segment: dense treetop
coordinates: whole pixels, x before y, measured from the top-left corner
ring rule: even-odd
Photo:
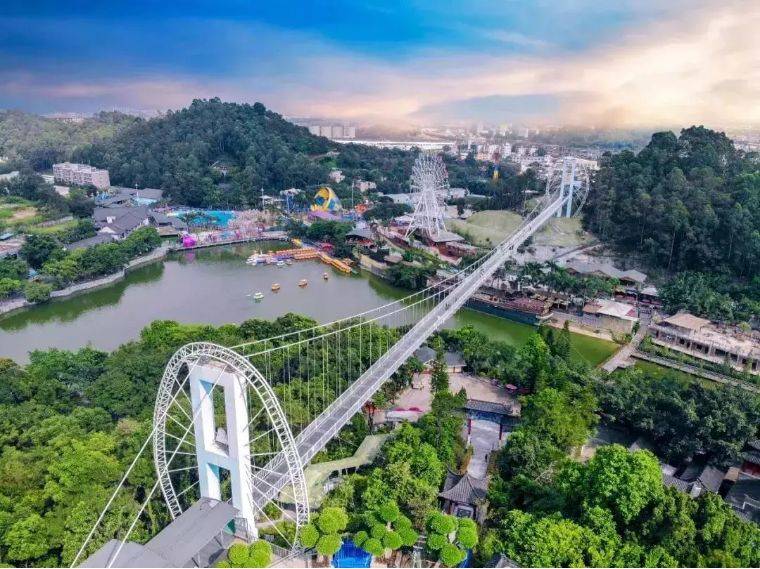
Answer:
[[[672,132],[655,133],[646,147],[637,154],[628,151],[604,157],[595,178],[587,205],[585,222],[588,228],[623,254],[635,254],[651,265],[671,272],[687,270],[714,271],[749,277],[760,272],[760,167],[755,156],[739,152],[725,135],[702,127],[683,129],[677,138]]]
[[[135,117],[116,112],[101,112],[93,117],[85,119],[78,123],[69,123],[19,111],[0,111],[0,156],[5,156],[12,160],[21,159],[25,160],[36,170],[50,169],[53,163],[69,160],[74,149],[83,144],[106,139],[130,125],[141,120]]]

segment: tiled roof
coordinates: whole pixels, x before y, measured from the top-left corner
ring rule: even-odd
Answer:
[[[98,234],[98,235],[88,238],[73,242],[64,247],[69,251],[86,248],[101,244],[113,242],[113,236],[106,234]]]
[[[468,399],[464,407],[467,410],[506,415],[512,415],[512,407],[499,403],[472,399]]]
[[[711,323],[710,320],[697,317],[691,314],[681,312],[683,313],[678,313],[663,320],[664,323],[683,328],[694,330],[698,330]]]
[[[439,497],[462,504],[475,505],[486,498],[487,494],[488,481],[487,478],[479,479],[467,474],[460,475],[449,471],[446,478],[443,491],[439,492]]]
[[[760,466],[760,451],[754,450],[750,450],[743,453],[742,452],[742,456],[743,460],[752,464]]]
[[[616,278],[620,280],[630,280],[638,283],[642,283],[646,281],[648,275],[636,270],[630,270],[622,271],[610,264],[591,261],[584,261],[577,259],[571,259],[566,264],[567,268],[577,273],[584,274],[598,274],[603,275],[609,278]]]
[[[688,493],[691,486],[691,483],[671,475],[663,474],[663,482],[665,486],[670,487],[674,487],[678,490],[683,492]]]
[[[498,553],[500,554],[495,554],[487,564],[486,567],[497,568],[516,568],[520,567],[517,563],[502,553]]]
[[[702,472],[697,479],[705,488],[715,493],[717,493],[725,476],[725,472],[713,466],[707,466]]]
[[[760,478],[756,478],[751,476],[741,475],[737,481],[728,492],[725,499],[740,516],[756,523],[760,523]]]

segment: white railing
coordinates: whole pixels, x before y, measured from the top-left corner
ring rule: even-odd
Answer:
[[[371,398],[388,378],[423,344],[426,339],[458,310],[491,276],[507,259],[512,253],[563,207],[568,198],[559,197],[545,206],[535,208],[515,232],[495,247],[477,268],[449,289],[449,294],[438,293],[441,301],[416,323],[404,336],[376,361],[310,424],[295,438],[302,465],[308,463],[361,408],[364,403]],[[264,483],[267,489],[261,492],[259,497],[264,503],[256,505],[263,507],[265,503],[275,497],[285,481],[284,458],[278,455],[266,467],[267,474]]]

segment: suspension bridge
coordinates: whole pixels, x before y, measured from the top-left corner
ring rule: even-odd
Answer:
[[[173,567],[210,565],[235,537],[249,542],[258,537],[260,528],[270,528],[279,543],[286,546],[279,560],[300,554],[299,532],[309,519],[308,494],[303,468],[324,448],[409,357],[477,292],[522,244],[554,216],[573,213],[573,206],[585,199],[575,178],[575,169],[563,166],[564,177],[558,188],[550,187],[518,229],[477,261],[431,286],[394,302],[326,324],[227,347],[205,342],[189,343],[178,350],[168,362],[159,387],[151,431],[79,549],[71,566],[108,567]],[[151,446],[157,477],[128,525],[106,543],[100,529],[113,514],[114,505],[137,463]],[[173,521],[144,545],[129,540],[150,502],[160,491]],[[279,528],[282,520],[290,522],[290,532]],[[428,201],[424,215],[429,221],[431,208]]]

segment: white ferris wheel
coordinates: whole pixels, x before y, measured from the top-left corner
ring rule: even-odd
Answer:
[[[154,413],[153,452],[160,486],[173,520],[201,498],[227,501],[238,511],[233,534],[249,541],[258,537],[257,526],[263,524],[274,528],[292,551],[298,550],[300,529],[308,522],[309,513],[308,498],[302,463],[285,414],[274,392],[262,375],[244,356],[211,342],[190,343],[178,350],[167,364],[158,392]],[[278,521],[290,521],[296,532],[281,532]]]
[[[449,189],[448,173],[440,155],[421,152],[416,159],[412,169],[411,188],[416,197],[412,221],[406,232],[407,237],[413,234],[418,229],[428,237],[435,236],[446,230],[444,221],[445,213],[443,204],[445,196]]]

